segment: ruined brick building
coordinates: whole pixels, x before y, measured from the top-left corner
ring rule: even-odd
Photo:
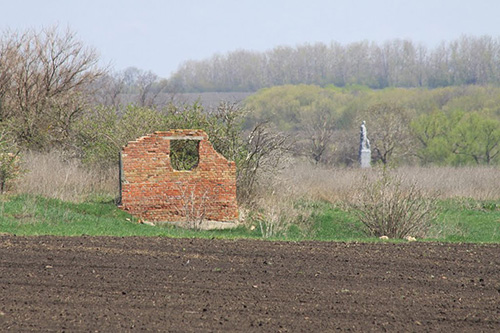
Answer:
[[[226,222],[238,219],[238,210],[236,198],[236,167],[234,162],[229,161],[215,150],[209,141],[206,133],[201,130],[173,130],[165,132],[156,132],[129,142],[121,151],[120,171],[121,193],[121,208],[142,219],[155,222],[174,222],[192,219]],[[178,140],[195,142],[196,163],[189,169],[176,170],[174,160],[174,142]]]

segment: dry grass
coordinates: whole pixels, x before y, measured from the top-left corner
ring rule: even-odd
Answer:
[[[257,223],[264,238],[269,238],[286,234],[290,226],[294,225],[298,226],[304,235],[308,233],[312,230],[312,208],[305,202],[297,202],[297,195],[289,192],[278,191],[272,191],[260,197],[255,206],[256,210],[250,221]]]
[[[113,197],[118,196],[118,168],[106,170],[93,170],[82,165],[78,160],[73,159],[65,160],[57,151],[48,154],[32,153],[23,154],[23,168],[25,172],[15,185],[15,192],[35,194],[71,201],[81,201],[87,199],[91,196],[102,195]],[[267,188],[263,189],[261,198],[266,196],[270,193],[281,193],[287,197],[317,199],[332,202],[348,202],[356,195],[366,179],[370,182],[377,180],[380,173],[378,168],[367,169],[345,168],[331,168],[319,167],[308,164],[294,164],[267,183]],[[461,168],[445,167],[402,167],[390,172],[401,177],[404,186],[410,186],[415,183],[425,192],[432,193],[433,197],[438,191],[440,199],[453,198],[470,198],[478,200],[500,200],[500,167],[465,167]]]
[[[454,198],[470,198],[478,200],[500,200],[500,169],[496,167],[464,167],[460,168],[446,167],[401,167],[390,172],[401,178],[403,187],[409,188],[413,184],[417,184],[423,191],[441,199]],[[281,177],[281,186],[295,188],[295,193],[330,202],[347,202],[362,188],[365,181],[372,182],[378,178],[381,171],[377,168],[365,169],[343,168],[328,168],[316,167],[309,164],[298,164],[288,169]]]
[[[92,197],[101,195],[113,198],[117,196],[118,192],[118,168],[110,170],[92,170],[82,165],[81,162],[75,159],[64,160],[61,154],[57,152],[53,152],[44,154],[31,152],[23,154],[23,167],[24,172],[21,178],[16,181],[14,192],[32,194],[69,201],[77,202],[86,200]]]

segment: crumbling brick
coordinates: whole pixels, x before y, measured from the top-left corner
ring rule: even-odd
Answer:
[[[201,130],[172,130],[163,132],[156,132],[129,142],[121,151],[121,203],[120,207],[133,215],[148,221],[177,222],[192,218],[225,222],[238,220],[238,210],[236,198],[236,167],[234,161],[229,161],[215,150],[209,141],[206,133]],[[175,171],[170,162],[170,140],[198,140],[199,163],[191,170]]]

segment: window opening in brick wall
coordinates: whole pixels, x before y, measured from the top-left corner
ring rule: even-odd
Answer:
[[[170,140],[170,158],[171,164],[174,170],[183,171],[188,171],[194,169],[198,165],[199,161],[199,140]]]

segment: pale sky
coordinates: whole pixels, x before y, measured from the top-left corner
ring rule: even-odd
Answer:
[[[110,63],[116,71],[132,66],[151,71],[167,79],[185,60],[200,60],[208,58],[217,53],[221,54],[240,49],[256,51],[267,51],[279,45],[294,46],[305,43],[322,42],[328,44],[333,41],[345,44],[366,40],[379,43],[396,38],[407,39],[433,47],[443,41],[451,41],[463,35],[500,37],[500,0],[275,0],[15,0],[0,0],[0,30],[20,30],[58,25],[63,30],[69,27],[87,45],[96,48],[104,65]]]

